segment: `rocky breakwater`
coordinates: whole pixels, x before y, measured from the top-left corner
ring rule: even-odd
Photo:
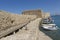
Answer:
[[[0,38],[16,30],[22,27],[27,24],[32,20],[36,19],[38,17],[34,15],[24,15],[12,14],[4,11],[0,11]]]
[[[42,19],[40,18],[38,18],[34,20],[29,22],[27,25],[24,26],[27,27],[27,30],[23,29],[25,28],[19,29],[19,30],[16,34],[8,36],[4,38],[0,39],[1,40],[52,40],[52,39],[39,30],[40,23]]]

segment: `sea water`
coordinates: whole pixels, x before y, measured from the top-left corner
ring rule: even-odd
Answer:
[[[60,40],[60,20],[60,16],[58,15],[54,16],[52,16],[52,20],[53,18],[54,22],[59,28],[58,30],[50,31],[48,31],[41,29],[42,33],[43,32],[48,36],[54,40]]]

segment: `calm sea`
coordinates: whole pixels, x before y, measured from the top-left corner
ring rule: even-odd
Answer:
[[[54,40],[60,40],[60,29],[53,31],[48,31],[41,29],[42,33],[43,32]],[[60,16],[55,15],[57,16],[52,16],[53,19],[55,24],[60,28]]]

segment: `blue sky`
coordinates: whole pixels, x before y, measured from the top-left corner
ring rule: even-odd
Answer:
[[[59,14],[60,14],[60,0],[0,0],[0,10],[4,10],[9,12],[16,13],[20,14],[23,10],[27,10],[36,9],[41,9],[45,12],[50,12],[52,14],[56,14],[54,13]]]

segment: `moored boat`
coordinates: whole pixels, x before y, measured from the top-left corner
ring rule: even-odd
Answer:
[[[49,18],[47,19],[43,19],[42,28],[46,30],[57,30],[58,29],[58,25],[57,27],[55,23],[54,24],[54,19],[53,21],[50,17],[50,20]]]
[[[57,24],[42,24],[42,28],[46,30],[57,30],[59,28],[55,25]]]

